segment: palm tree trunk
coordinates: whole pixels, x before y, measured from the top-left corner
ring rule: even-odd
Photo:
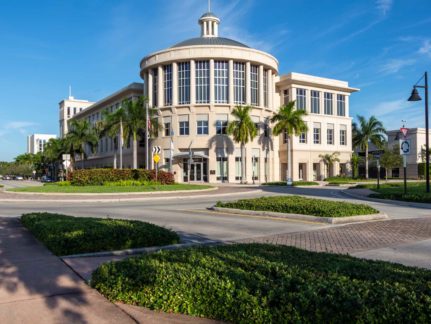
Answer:
[[[245,151],[245,144],[243,143],[241,143],[241,184],[245,183],[246,175],[246,168]]]
[[[369,174],[368,169],[369,171],[368,158],[368,145],[366,145],[365,148],[365,178],[367,179],[369,178]]]
[[[291,169],[292,159],[290,146],[291,146],[290,140],[290,136],[288,134],[287,139],[287,169],[286,173],[287,181],[287,186],[292,185],[292,180]]]
[[[81,153],[81,169],[84,169],[84,153]]]
[[[120,169],[123,169],[123,125],[121,120],[120,122],[120,131],[119,146],[120,164]]]
[[[114,153],[113,168],[116,169],[117,169],[117,150],[114,146]]]
[[[133,169],[137,169],[137,134],[135,131],[133,134]]]

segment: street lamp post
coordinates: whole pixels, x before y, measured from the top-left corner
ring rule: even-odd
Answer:
[[[411,95],[407,101],[421,101],[422,99],[419,94],[417,88],[423,88],[425,92],[425,116],[426,136],[426,192],[429,193],[430,191],[430,178],[429,169],[430,165],[429,146],[429,114],[428,109],[429,111],[428,102],[428,75],[426,71],[423,76],[414,86]],[[423,79],[424,77],[424,85],[418,85],[417,83]]]

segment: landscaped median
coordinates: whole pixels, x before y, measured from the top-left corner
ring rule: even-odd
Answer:
[[[431,323],[431,272],[389,263],[363,260],[347,256],[309,252],[290,247],[254,244],[242,244],[209,248],[205,247],[160,252],[102,265],[93,275],[91,285],[112,301],[126,303],[162,311],[209,318],[234,323],[350,323],[354,322],[419,323]]]
[[[165,228],[148,223],[139,221],[112,219],[77,217],[56,214],[44,213],[23,214],[21,221],[26,228],[42,243],[57,256],[61,256],[96,252],[122,250],[128,249],[176,244],[180,241],[179,236],[174,232]]]
[[[271,196],[251,199],[243,199],[231,202],[218,202],[212,209],[219,211],[247,215],[269,216],[290,219],[313,221],[335,224],[355,222],[360,221],[384,219],[388,218],[386,214],[382,214],[377,210],[365,204],[356,204],[337,201],[309,198],[298,196]]]
[[[404,193],[404,182],[394,182],[392,183],[381,183],[379,190],[375,184],[362,184],[357,186],[351,189],[369,189],[375,192],[368,197],[373,198],[395,200],[423,203],[431,203],[431,194],[426,192],[426,186],[425,182],[407,182],[407,194]]]

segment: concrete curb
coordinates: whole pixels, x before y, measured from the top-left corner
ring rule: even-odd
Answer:
[[[75,199],[59,199],[55,200],[41,199],[23,199],[19,198],[13,199],[0,199],[0,203],[5,202],[32,202],[39,203],[37,202],[50,203],[90,203],[102,203],[139,202],[160,200],[181,199],[211,198],[220,197],[226,197],[238,195],[245,195],[262,193],[264,190],[258,189],[249,191],[236,193],[211,194],[201,195],[177,196],[146,197],[132,198],[111,198],[89,199],[84,199],[80,200],[79,197],[75,197]]]
[[[229,208],[214,207],[210,208],[215,211],[224,212],[235,214],[243,215],[264,216],[274,217],[278,218],[296,220],[306,221],[329,224],[347,224],[351,223],[368,221],[381,220],[389,219],[388,215],[384,213],[366,215],[343,217],[320,217],[298,214],[293,214],[274,212],[245,210]]]
[[[120,196],[133,195],[151,195],[169,193],[190,193],[203,192],[214,191],[220,189],[217,187],[213,187],[205,189],[181,190],[165,191],[141,192],[124,192],[114,193],[116,192],[110,193],[55,193],[23,192],[19,192],[4,190],[4,193],[9,194],[27,195],[31,196],[31,195],[54,196],[82,196],[86,197],[97,196],[109,196],[116,195]]]
[[[354,198],[360,200],[374,202],[380,203],[397,205],[402,206],[420,208],[431,209],[431,204],[427,203],[422,203],[403,201],[398,200],[382,199],[374,198],[366,196],[360,195],[355,194],[347,190],[343,190],[342,193],[349,197]]]
[[[113,251],[109,251],[89,253],[77,254],[72,255],[60,256],[61,259],[68,259],[83,258],[98,257],[121,256],[149,253],[153,253],[164,250],[174,250],[186,248],[196,246],[207,246],[227,244],[223,242],[209,240],[207,241],[198,242],[184,243],[163,246],[149,247],[130,249]]]

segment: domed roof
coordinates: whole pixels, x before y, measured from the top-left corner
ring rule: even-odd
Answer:
[[[218,18],[213,12],[207,12],[203,14],[200,18],[200,19],[207,18],[215,18],[219,19]]]
[[[237,41],[231,39],[220,37],[195,37],[197,38],[192,38],[181,42],[171,47],[174,48],[188,46],[192,46],[207,45],[234,46],[238,47],[249,48],[250,47],[246,45]]]

